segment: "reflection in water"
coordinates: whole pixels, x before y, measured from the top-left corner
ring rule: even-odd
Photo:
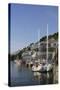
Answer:
[[[40,84],[52,84],[53,82],[53,73],[52,72],[42,73],[38,72],[34,72],[33,74],[34,76],[34,80],[39,80],[40,82]]]
[[[27,68],[24,66],[20,66],[13,62],[11,62],[11,86],[17,86],[21,85],[19,86],[24,85],[40,85],[49,84],[53,84],[53,72],[44,73],[36,72],[32,72],[31,68]]]
[[[37,72],[33,72],[34,78],[35,79],[40,80],[41,78],[41,73]]]

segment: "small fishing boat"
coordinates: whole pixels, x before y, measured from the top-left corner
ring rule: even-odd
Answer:
[[[23,61],[19,60],[18,55],[15,61],[14,59],[15,64],[19,66],[20,66],[22,62]]]
[[[15,64],[19,66],[21,65],[21,60],[15,60]]]

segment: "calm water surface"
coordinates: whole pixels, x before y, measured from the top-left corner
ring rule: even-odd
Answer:
[[[10,66],[11,70],[10,68],[11,72],[10,70],[11,76],[11,86],[17,86],[30,85],[40,85],[49,84],[53,84],[54,80],[53,82],[53,76],[54,78],[53,72],[45,73],[33,72],[32,73],[31,68],[24,67],[26,66],[21,67],[17,65],[16,66],[16,62],[15,64],[12,60],[10,64],[11,64],[11,68]]]

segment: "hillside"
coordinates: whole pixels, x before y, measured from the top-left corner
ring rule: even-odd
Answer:
[[[39,43],[40,42],[45,41],[47,37],[45,36],[41,38],[38,42],[34,43],[30,43],[30,45],[26,47],[25,46],[22,50],[18,50],[20,51],[16,54],[10,55],[10,60],[12,60],[16,59],[17,55],[19,58],[20,59],[22,59],[22,53],[26,51],[31,51],[32,44],[34,47],[34,45]],[[58,32],[56,33],[52,34],[54,35],[50,35],[49,34],[48,39],[52,39],[52,38],[57,41],[58,39]]]

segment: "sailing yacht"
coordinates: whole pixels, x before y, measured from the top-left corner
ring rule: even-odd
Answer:
[[[46,49],[47,48],[46,58],[47,56],[45,64],[43,66],[42,71],[47,71],[47,72],[52,70],[52,68],[53,68],[51,63],[48,62],[48,23],[47,26],[47,44],[46,47],[47,45]]]
[[[36,60],[35,59],[34,65],[32,67],[32,71],[36,72],[37,70],[37,72],[41,70],[42,68],[42,64],[40,63],[40,59]],[[38,32],[38,42],[40,37],[40,32]],[[38,49],[40,47],[40,43],[38,43]],[[40,52],[39,51],[39,53],[40,53]],[[36,55],[35,54],[35,56],[36,56]]]
[[[48,62],[48,23],[47,26],[47,51],[46,55],[47,57],[44,63],[40,64],[39,63],[35,63],[32,68],[32,71],[36,71],[45,72],[51,71],[53,69],[52,64]]]

